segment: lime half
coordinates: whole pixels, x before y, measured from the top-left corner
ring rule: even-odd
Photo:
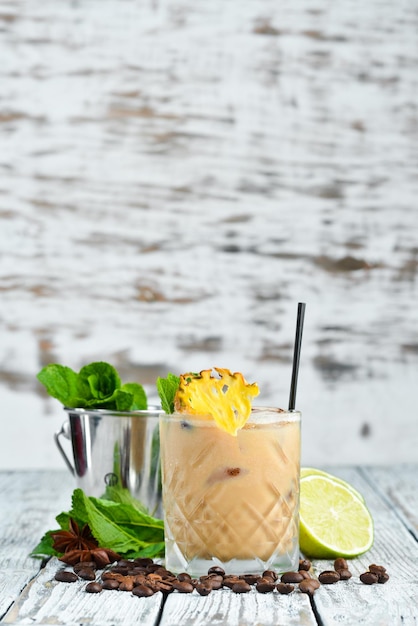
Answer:
[[[354,493],[364,502],[364,499],[361,493],[355,489],[352,485],[342,479],[317,468],[307,467],[301,467],[300,474],[301,478],[306,476],[316,474],[314,475],[319,475],[328,477],[339,483],[343,485]]]
[[[312,474],[301,477],[300,488],[300,548],[303,553],[312,558],[332,558],[341,557],[352,558],[365,552],[373,545],[373,520],[362,498],[340,481],[328,475]]]

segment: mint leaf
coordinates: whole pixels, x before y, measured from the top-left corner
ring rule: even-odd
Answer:
[[[70,518],[76,520],[80,528],[87,523],[100,547],[113,550],[126,558],[134,558],[138,556],[153,558],[164,555],[164,525],[163,520],[154,518],[147,513],[144,506],[133,498],[126,489],[110,488],[106,493],[108,497],[117,499],[115,501],[105,498],[88,497],[81,489],[75,489],[72,495],[72,509],[68,512],[62,512],[55,518],[61,529],[68,530]],[[51,530],[46,533],[31,553],[33,557],[60,556],[52,547],[53,542],[51,534],[56,531]]]
[[[147,398],[143,387],[137,383],[127,383],[122,386],[118,372],[114,367],[105,362],[94,362],[83,367],[78,374],[68,367],[56,364],[51,364],[42,369],[37,376],[39,380],[46,388],[48,394],[57,399],[65,406],[71,408],[85,408],[124,411],[147,409]]]
[[[38,380],[46,387],[48,394],[57,399],[65,406],[72,407],[80,407],[84,406],[83,397],[79,392],[78,379],[78,375],[71,368],[57,364],[49,364],[40,371],[37,376]]]
[[[142,512],[146,514],[147,510],[146,507],[138,500],[132,496],[127,488],[123,488],[117,485],[115,486],[107,486],[104,494],[103,499],[112,501],[112,502],[130,505]]]
[[[172,373],[168,373],[167,378],[158,377],[156,383],[157,389],[161,402],[162,409],[167,413],[171,415],[174,411],[174,398],[180,383],[180,378]]]
[[[59,553],[53,549],[53,542],[52,533],[57,531],[50,530],[44,535],[38,545],[31,551],[31,556],[36,557],[43,558],[47,556],[59,556]]]
[[[100,401],[111,397],[115,391],[120,388],[121,384],[120,378],[115,368],[109,364],[104,362],[94,362],[81,368],[79,375],[79,385],[83,390],[83,396],[87,398],[95,398]]]
[[[115,503],[101,498],[87,497],[81,489],[76,489],[73,494],[73,509],[70,514],[85,520],[99,544],[122,555],[131,554],[143,555],[146,548],[147,554],[151,553],[155,556],[164,552],[164,528],[163,521],[150,516],[130,504]]]
[[[142,386],[136,383],[126,383],[121,387],[121,391],[131,394],[133,398],[130,410],[144,410],[148,407],[146,394]]]

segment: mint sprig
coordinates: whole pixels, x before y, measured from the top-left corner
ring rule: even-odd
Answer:
[[[146,557],[155,558],[164,554],[164,525],[163,520],[150,516],[138,502],[124,498],[124,501],[115,501],[104,498],[89,497],[80,489],[75,489],[72,496],[72,509],[68,512],[62,512],[55,518],[61,529],[68,530],[70,518],[76,521],[80,527],[87,524],[100,547],[109,549],[126,558]],[[58,530],[49,530],[30,554],[37,557],[56,556],[61,556],[52,546],[53,542],[52,534]]]
[[[174,403],[175,395],[178,389],[180,382],[180,378],[172,373],[168,373],[167,378],[158,377],[156,383],[157,389],[161,402],[162,409],[168,414],[172,414],[174,411]]]
[[[37,378],[45,387],[49,395],[57,399],[65,406],[71,408],[81,408],[102,409],[122,411],[143,410],[147,408],[147,398],[143,387],[137,383],[128,383],[122,384],[117,370],[111,365],[105,362],[94,362],[85,366],[77,373],[70,368],[59,364],[49,364],[38,373]]]

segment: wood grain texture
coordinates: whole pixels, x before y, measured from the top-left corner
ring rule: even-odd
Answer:
[[[389,499],[397,513],[418,541],[418,477],[416,465],[406,464],[396,468],[396,470],[390,471],[386,469],[378,467],[373,467],[367,468],[366,476],[370,477],[377,485],[381,492]]]
[[[261,594],[253,590],[247,594],[235,594],[229,590],[224,589],[219,592],[212,592],[208,597],[201,597],[197,595],[187,596],[179,594],[173,594],[168,597],[164,610],[160,626],[202,626],[212,624],[227,626],[275,626],[279,624],[286,626],[313,626],[317,624],[308,597],[301,593],[295,592],[287,596],[282,596],[278,594]]]
[[[61,566],[57,559],[51,559],[35,580],[28,585],[4,620],[4,623],[29,623],[40,624],[44,623],[61,625],[76,624],[95,624],[99,625],[124,624],[140,624],[144,626],[153,626],[157,623],[162,600],[161,592],[149,598],[139,598],[129,593],[107,590],[97,594],[90,594],[85,592],[86,582],[81,580],[74,583],[60,583],[54,580],[55,573]]]
[[[375,544],[366,554],[349,561],[353,577],[348,581],[321,587],[315,594],[312,608],[308,597],[296,591],[289,596],[280,596],[276,593],[263,595],[255,592],[239,595],[225,589],[205,597],[175,593],[169,596],[160,615],[161,597],[157,595],[149,599],[139,599],[125,592],[105,591],[96,596],[84,592],[85,582],[71,584],[57,583],[53,577],[60,563],[54,558],[39,572],[39,562],[27,558],[28,552],[57,513],[68,508],[72,479],[64,472],[0,472],[0,534],[0,581],[5,594],[2,606],[3,613],[12,604],[2,622],[9,624],[41,624],[74,625],[78,624],[126,626],[133,623],[141,623],[150,626],[202,626],[207,623],[222,626],[276,626],[313,626],[319,622],[322,626],[334,626],[341,623],[347,626],[378,626],[416,625],[418,613],[418,586],[411,571],[412,564],[418,563],[418,542],[409,527],[411,515],[415,510],[415,500],[407,497],[415,490],[417,466],[386,468],[362,468],[350,467],[324,468],[349,481],[362,492],[375,521]],[[391,579],[384,585],[364,586],[358,577],[372,563],[385,565]],[[331,561],[317,560],[312,562],[314,575],[332,567]],[[387,496],[389,485],[396,492],[398,499]],[[402,512],[398,511],[398,502],[402,502]],[[28,524],[28,516],[35,521]]]
[[[71,504],[70,497],[73,481],[68,472],[46,472],[39,471],[22,473],[8,472],[0,472],[0,526],[1,530],[0,553],[0,619],[25,586],[39,571],[41,560],[29,557],[30,553],[47,530],[56,526],[55,516],[63,510],[68,510]]]

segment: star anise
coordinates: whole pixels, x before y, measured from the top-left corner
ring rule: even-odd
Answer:
[[[51,533],[53,540],[53,547],[57,552],[64,553],[70,552],[76,550],[89,550],[97,547],[98,543],[93,536],[89,527],[86,523],[80,531],[78,523],[74,519],[70,518],[69,521],[69,530],[62,530]]]
[[[59,557],[59,560],[69,565],[73,565],[84,562],[94,561],[99,569],[102,569],[106,566],[120,559],[120,555],[109,549],[97,547],[93,549],[66,551],[63,556]]]
[[[68,531],[62,530],[51,533],[53,540],[53,547],[58,553],[63,553],[59,560],[71,565],[81,562],[94,561],[100,569],[120,558],[120,556],[113,551],[106,548],[99,547],[97,540],[94,538],[88,525],[84,525],[80,531],[78,523],[74,519],[70,518]]]

